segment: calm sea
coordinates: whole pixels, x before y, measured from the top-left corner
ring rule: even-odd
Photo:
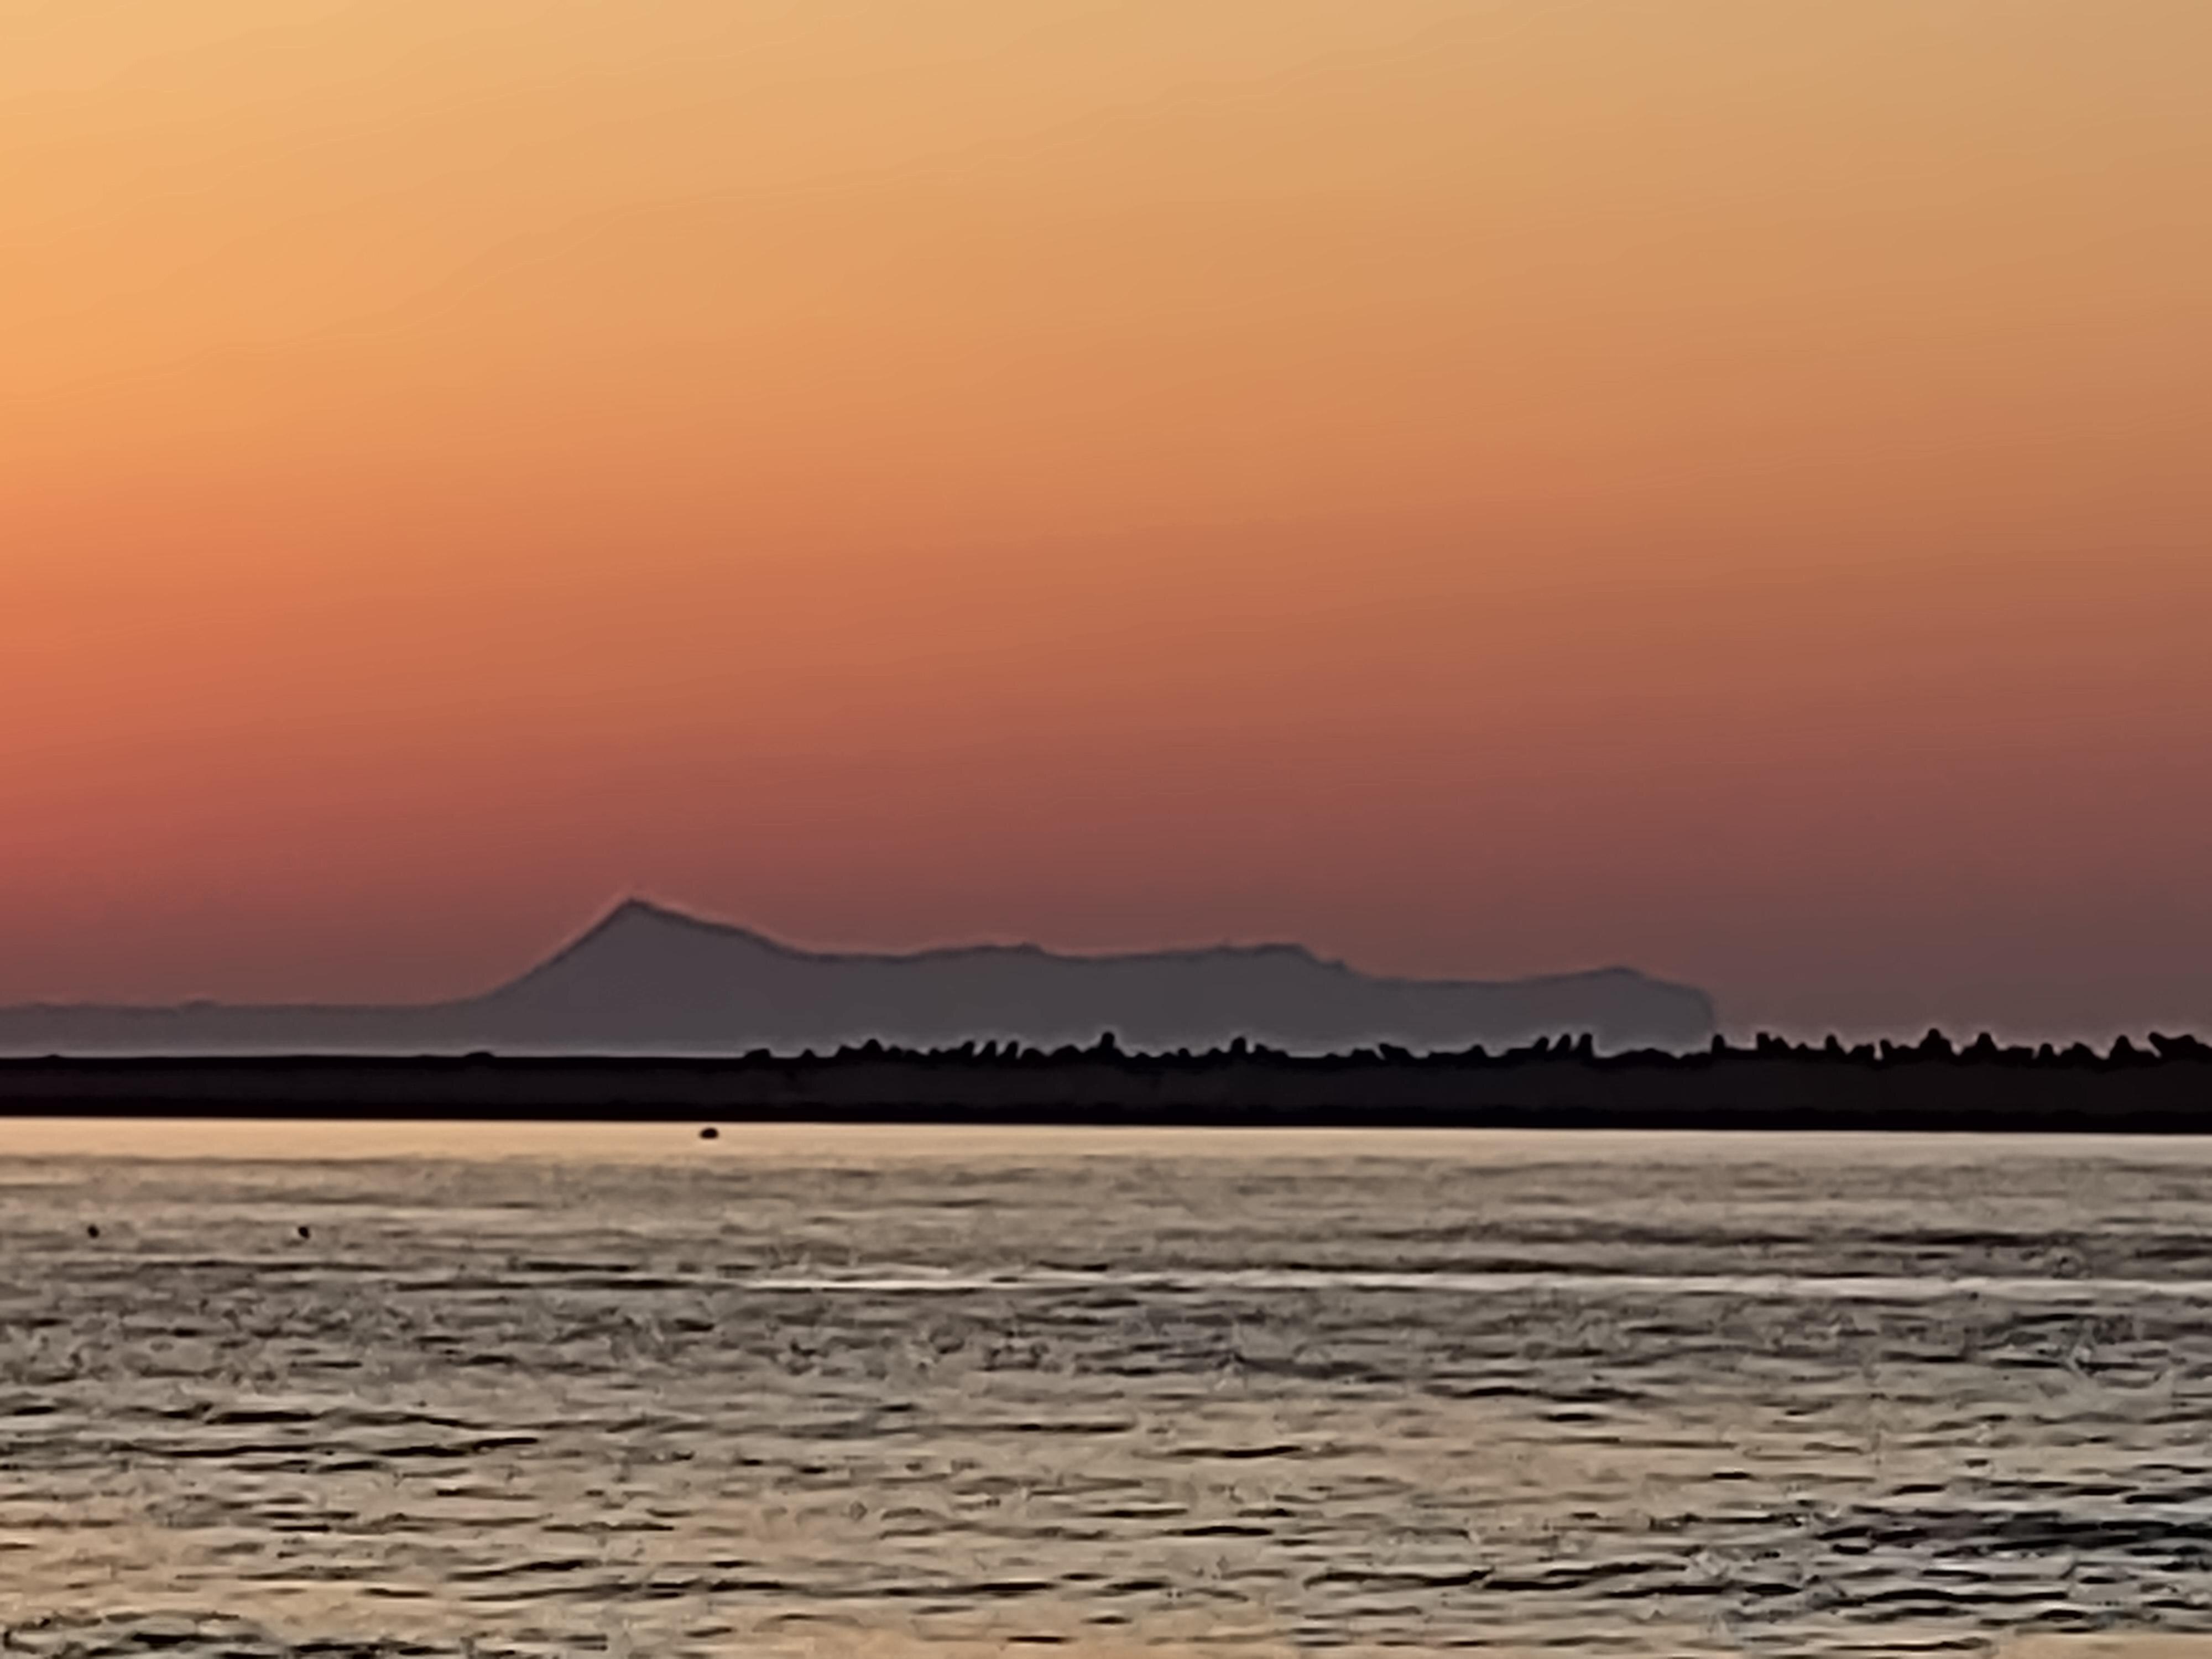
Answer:
[[[756,1130],[265,1126],[0,1123],[0,1617],[9,1653],[85,1656],[959,1655],[1061,1649],[1073,1656],[1352,1654],[2204,1656],[2212,1646],[2212,1147],[2192,1143],[1755,1138]]]

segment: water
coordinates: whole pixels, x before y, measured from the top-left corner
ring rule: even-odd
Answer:
[[[2212,1648],[2212,1147],[2196,1144],[1547,1136],[729,1131],[709,1145],[686,1130],[14,1124],[0,1125],[0,1617],[11,1653],[94,1656],[963,1655],[1060,1649],[1074,1656],[1430,1652],[1578,1656],[2201,1655]]]

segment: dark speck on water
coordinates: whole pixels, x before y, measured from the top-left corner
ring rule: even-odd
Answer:
[[[1437,1654],[1564,1659],[2169,1659],[2212,1650],[2212,1143],[1587,1135],[1225,1135],[747,1131],[741,1159],[688,1158],[658,1127],[393,1139],[343,1157],[279,1125],[203,1156],[221,1126],[163,1127],[181,1153],[14,1152],[0,1127],[0,1620],[10,1654],[197,1659],[568,1659],[568,1655],[975,1659],[1050,1644],[1080,1659]],[[288,1251],[301,1212],[344,1216],[343,1252]],[[112,1248],[70,1248],[92,1211],[130,1218]]]

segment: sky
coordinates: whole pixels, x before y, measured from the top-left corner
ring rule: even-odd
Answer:
[[[489,986],[634,892],[824,947],[1029,939],[1075,951],[1287,939],[1376,972],[1498,977],[1623,963],[1711,989],[1732,1028],[2089,1032],[2212,1024],[2212,6],[2191,0],[0,0],[0,1000],[428,999]]]

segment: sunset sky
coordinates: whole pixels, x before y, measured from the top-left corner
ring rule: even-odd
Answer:
[[[1291,939],[1376,971],[1497,976],[1623,963],[1710,988],[1735,1027],[2101,1030],[2212,1022],[2212,3],[2192,0],[0,0],[0,999],[420,998],[480,988],[636,891],[813,945],[871,947],[1024,938],[1071,949]]]

